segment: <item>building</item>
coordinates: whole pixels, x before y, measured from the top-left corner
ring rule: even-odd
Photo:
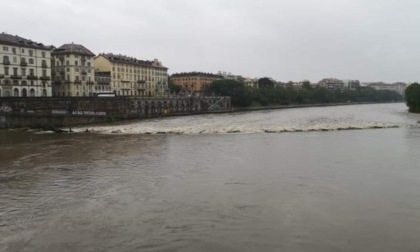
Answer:
[[[82,45],[72,43],[70,44],[65,44],[56,49],[51,52],[52,61],[51,62],[52,70],[53,86],[52,91],[54,96],[93,96],[96,91],[93,61],[95,54]]]
[[[342,90],[344,87],[344,82],[338,79],[332,78],[325,78],[318,82],[318,86],[328,88],[326,89],[335,90]]]
[[[170,78],[172,83],[181,87],[181,92],[192,94],[196,94],[203,93],[210,84],[214,81],[223,79],[222,75],[211,74],[213,73],[195,72],[189,72],[187,73],[177,73],[173,74]]]
[[[351,90],[355,90],[360,87],[360,81],[356,80],[351,80],[347,79],[349,80],[343,80],[344,88]]]
[[[127,96],[165,96],[169,94],[167,68],[162,65],[161,62],[156,59],[152,61],[137,60],[136,58],[108,53],[106,54],[100,54],[94,58],[95,71],[110,75],[111,81],[110,88],[116,95]]]
[[[53,48],[52,46],[47,46],[21,37],[3,33],[0,34],[0,97],[5,97],[12,96],[16,97],[39,96],[51,96],[52,92],[51,85],[51,69],[50,65],[51,59],[50,53]]]
[[[405,89],[409,86],[405,83],[399,82],[391,84],[389,84],[381,82],[374,82],[372,83],[365,83],[363,84],[367,86],[376,90],[387,90],[394,91],[398,93],[403,96],[405,95]]]
[[[244,81],[244,85],[247,87],[254,88],[258,88],[258,79],[256,78],[245,78]]]

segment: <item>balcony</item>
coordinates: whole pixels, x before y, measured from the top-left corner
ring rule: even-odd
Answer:
[[[32,75],[28,75],[27,78],[29,80],[36,80],[39,78],[36,76]]]
[[[82,70],[81,74],[83,75],[87,75],[87,72],[84,70]]]
[[[21,62],[20,65],[23,66],[27,66],[29,64],[26,62]]]
[[[75,79],[74,84],[81,84],[81,81],[80,80],[76,80]]]
[[[46,81],[51,79],[51,77],[47,76],[42,76],[38,78],[41,80],[42,80]]]
[[[60,80],[56,80],[52,83],[58,85],[62,84],[62,81]]]
[[[3,64],[6,65],[10,65],[10,61],[4,61]]]
[[[48,65],[44,63],[44,64],[41,65],[42,68],[48,68]]]
[[[92,85],[95,83],[92,81],[87,81],[87,84]]]
[[[18,75],[14,75],[16,74],[12,75],[9,77],[12,79],[22,79],[22,76]]]

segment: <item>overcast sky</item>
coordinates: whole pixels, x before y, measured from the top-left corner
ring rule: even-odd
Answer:
[[[107,52],[122,54],[145,60],[159,59],[169,69],[169,73],[193,71],[216,72],[220,70],[248,77],[271,77],[279,81],[299,81],[305,79],[316,82],[325,77],[334,77],[342,79],[358,79],[362,81],[409,82],[420,81],[420,0],[11,0],[2,2],[0,20],[0,30],[45,44],[57,46],[71,42],[82,44],[96,54]]]

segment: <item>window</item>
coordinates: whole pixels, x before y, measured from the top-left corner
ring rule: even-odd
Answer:
[[[17,63],[17,57],[14,56],[13,59],[13,63]]]
[[[29,74],[30,76],[34,76],[34,69],[29,69]]]
[[[91,65],[91,63],[89,62],[87,62],[87,66],[90,67]]]
[[[13,55],[14,54],[16,54],[16,48],[12,48]]]
[[[44,69],[42,71],[42,76],[45,77],[47,76],[46,72],[48,71]]]
[[[79,72],[79,68],[75,68],[75,71],[78,72]]]
[[[3,56],[3,63],[6,64],[10,64],[9,59],[9,57],[7,56]]]
[[[75,64],[77,67],[78,65],[78,61],[76,59]]]
[[[9,75],[9,67],[4,67],[4,71],[5,75]]]
[[[29,60],[29,64],[34,64],[34,59],[30,58]]]
[[[46,52],[42,51],[44,52],[41,52],[43,58],[47,57],[46,56]]]
[[[18,74],[18,68],[13,68],[13,75],[17,76]]]
[[[8,47],[4,46],[3,47],[3,51],[7,51],[6,52],[8,51]]]
[[[66,65],[70,65],[69,61],[67,59],[66,64]]]
[[[24,49],[22,48],[21,52],[22,50],[22,53],[25,53]]]
[[[33,50],[29,50],[29,55],[32,56],[33,56]]]
[[[21,69],[22,75],[22,76],[26,76],[26,69],[24,68]]]

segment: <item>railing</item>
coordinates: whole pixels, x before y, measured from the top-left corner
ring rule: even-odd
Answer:
[[[10,65],[10,61],[4,61],[3,64],[6,65]]]
[[[92,81],[87,81],[87,84],[93,85],[95,83]]]
[[[29,64],[26,62],[21,62],[20,65],[23,66],[27,66]]]
[[[28,74],[27,79],[32,80],[37,80],[38,78],[38,77],[33,75],[29,75]]]
[[[44,65],[43,63],[41,67],[44,68],[48,68],[48,65],[44,63]]]
[[[75,79],[74,84],[81,84],[81,81],[80,80],[76,80]]]
[[[62,82],[61,80],[56,80],[52,83],[59,85],[63,83]]]
[[[18,75],[11,75],[11,79],[22,79],[22,76]]]
[[[38,78],[41,80],[49,80],[52,78],[48,76],[42,76]]]

